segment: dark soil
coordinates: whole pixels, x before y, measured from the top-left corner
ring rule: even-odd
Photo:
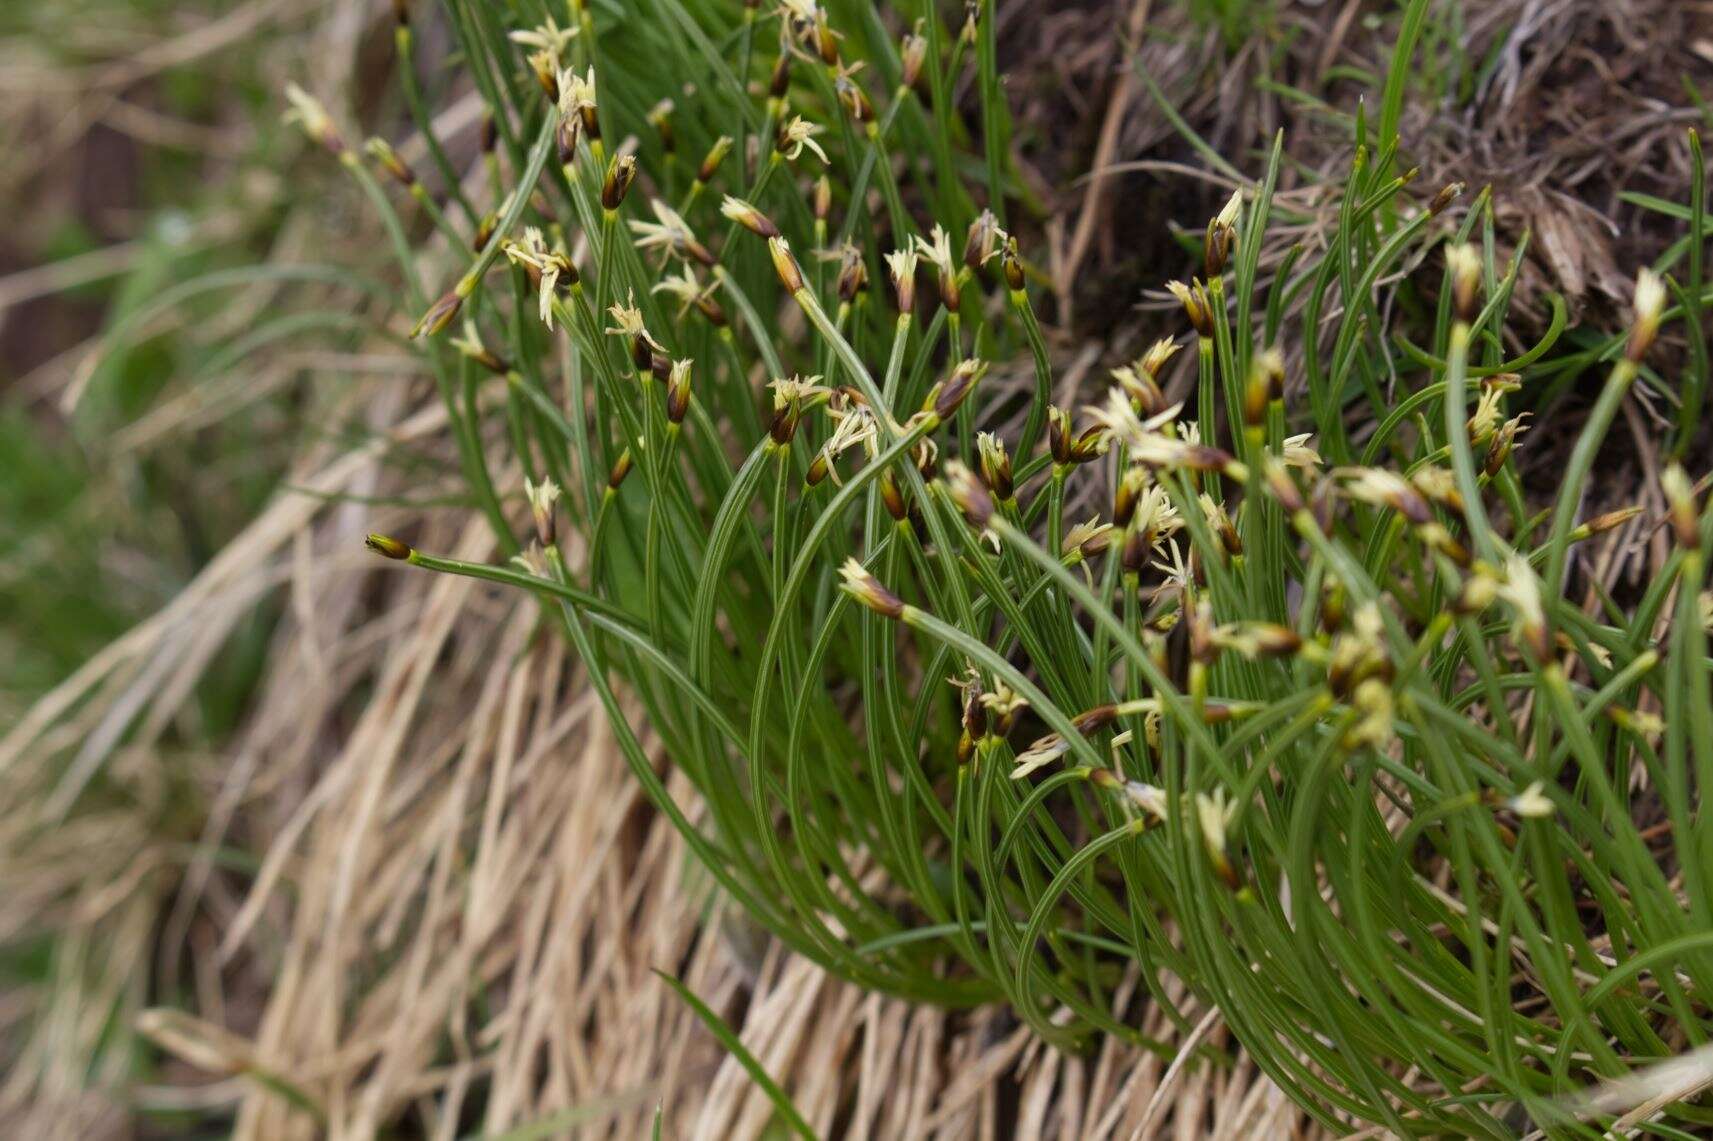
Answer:
[[[1226,29],[1198,24],[1172,0],[1001,0],[1000,52],[1013,103],[1020,160],[1057,222],[1048,223],[1063,312],[1076,332],[1099,336],[1124,317],[1144,290],[1193,269],[1195,260],[1171,239],[1174,226],[1196,233],[1230,190],[1160,163],[1206,171],[1207,165],[1169,122],[1133,70],[1150,75],[1196,131],[1247,175],[1257,176],[1274,131],[1284,129],[1289,158],[1280,189],[1289,192],[1342,181],[1354,151],[1350,120],[1364,94],[1371,126],[1397,34],[1397,4],[1354,1],[1257,5],[1252,26]],[[1620,199],[1626,190],[1684,204],[1690,189],[1689,128],[1713,118],[1696,100],[1713,97],[1713,0],[1495,0],[1472,5],[1434,4],[1411,66],[1418,88],[1406,102],[1398,167],[1418,166],[1423,197],[1453,180],[1493,188],[1502,253],[1529,232],[1531,252],[1516,296],[1524,311],[1544,314],[1543,294],[1561,292],[1576,315],[1602,323],[1626,305],[1635,271],[1683,235],[1683,223]],[[1074,229],[1086,213],[1092,234],[1079,252]],[[1129,32],[1147,28],[1139,53]],[[1310,98],[1286,97],[1285,86]]]

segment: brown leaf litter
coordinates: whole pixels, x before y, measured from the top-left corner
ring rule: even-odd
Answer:
[[[1365,91],[1371,133],[1397,29],[1392,4],[1284,2],[1256,17],[1265,36],[1230,46],[1218,28],[1197,26],[1178,5],[1142,0],[1078,0],[1045,13],[1023,0],[1000,4],[1009,89],[1018,109],[1017,139],[1031,185],[1066,224],[1047,222],[1060,301],[1078,315],[1077,332],[1098,334],[1142,292],[1187,269],[1193,260],[1163,238],[1170,222],[1196,232],[1229,193],[1229,179],[1203,161],[1160,112],[1136,73],[1151,76],[1203,138],[1249,178],[1259,177],[1274,132],[1283,128],[1289,157],[1280,190],[1298,206],[1318,185],[1342,185],[1353,153],[1352,114]],[[1402,120],[1399,169],[1418,165],[1425,194],[1453,181],[1493,187],[1502,257],[1527,230],[1535,236],[1517,296],[1523,308],[1539,313],[1542,294],[1557,291],[1594,319],[1623,309],[1636,269],[1683,235],[1683,224],[1621,200],[1624,190],[1686,203],[1691,170],[1685,130],[1708,122],[1689,92],[1713,93],[1713,0],[1632,0],[1604,5],[1575,0],[1497,0],[1476,5],[1433,5],[1413,66],[1427,82],[1458,86],[1435,99],[1408,98]],[[1462,59],[1469,73],[1432,73]],[[1435,38],[1456,29],[1462,23],[1453,45]]]

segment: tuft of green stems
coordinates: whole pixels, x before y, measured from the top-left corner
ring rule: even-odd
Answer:
[[[1697,345],[1705,302],[1697,200],[1687,281],[1670,297],[1645,275],[1632,325],[1566,363],[1563,304],[1539,342],[1507,361],[1501,351],[1521,250],[1499,262],[1487,193],[1455,218],[1456,187],[1417,200],[1396,165],[1403,70],[1386,89],[1378,138],[1359,130],[1337,224],[1324,251],[1295,251],[1269,281],[1260,266],[1284,145],[1206,229],[1200,279],[1174,286],[1193,334],[1194,418],[1164,400],[1175,342],[1155,347],[1079,414],[1049,407],[1056,384],[1017,241],[1003,231],[1009,164],[989,2],[952,27],[924,4],[922,43],[896,46],[879,16],[844,23],[814,4],[775,11],[662,1],[639,19],[572,4],[577,36],[557,47],[560,106],[523,81],[529,17],[451,4],[451,28],[498,125],[493,233],[423,318],[417,343],[448,404],[466,477],[517,565],[462,564],[374,536],[384,556],[537,594],[588,672],[635,774],[733,901],[799,953],[867,987],[950,1006],[1006,1001],[1048,1041],[1073,1049],[1102,1034],[1170,1052],[1112,1014],[1111,993],[1130,969],[1182,1027],[1169,976],[1215,1007],[1260,1066],[1331,1127],[1369,1121],[1400,1135],[1514,1136],[1525,1119],[1562,1136],[1596,1135],[1608,1118],[1574,1119],[1564,1096],[1709,1039],[1713,916],[1704,871],[1713,840],[1699,793],[1713,781],[1705,577],[1713,520],[1685,478],[1668,479],[1674,555],[1640,595],[1585,610],[1576,546],[1630,520],[1580,511],[1607,435],[1663,324],[1686,317]],[[1556,506],[1534,516],[1512,452],[1546,435],[1575,437]],[[628,692],[707,805],[700,825],[672,800],[622,710]],[[1565,369],[1601,365],[1608,379],[1580,426],[1534,397]],[[678,156],[705,154],[724,136],[758,146],[679,193]],[[394,237],[407,284],[422,272],[384,193],[346,152]],[[980,130],[961,122],[951,96],[966,66],[978,76]],[[1686,440],[1705,384],[1704,351],[1683,383]],[[1073,485],[1103,506],[1094,521],[1064,518]],[[1406,64],[1426,5],[1406,11],[1398,64]],[[648,114],[672,90],[671,149]],[[1680,1130],[1713,1120],[1683,1103],[1665,1111]],[[1026,382],[1008,391],[985,374],[1013,360]],[[1020,437],[975,439],[1020,409]],[[503,489],[528,476],[531,522]],[[565,94],[594,67],[593,104]],[[915,87],[900,66],[927,53]],[[635,138],[636,183],[621,164]]]

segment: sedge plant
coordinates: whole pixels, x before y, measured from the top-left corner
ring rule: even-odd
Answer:
[[[1713,518],[1682,466],[1660,477],[1670,559],[1633,597],[1612,597],[1577,565],[1578,545],[1636,521],[1640,507],[1589,517],[1581,507],[1622,402],[1637,383],[1674,391],[1650,363],[1661,327],[1705,305],[1698,245],[1685,283],[1642,272],[1627,329],[1562,350],[1563,306],[1537,344],[1518,352],[1506,330],[1522,255],[1497,256],[1489,195],[1460,210],[1456,185],[1422,196],[1397,165],[1397,114],[1360,135],[1329,240],[1261,271],[1283,145],[1197,236],[1198,276],[1169,284],[1187,330],[1113,372],[1111,390],[1064,408],[1026,254],[1003,220],[1012,189],[990,0],[957,10],[789,0],[777,7],[654,0],[635,9],[521,1],[444,8],[472,82],[488,107],[481,171],[459,181],[413,79],[403,96],[452,190],[431,196],[390,146],[353,147],[312,98],[295,94],[297,118],[357,179],[391,234],[421,359],[445,406],[463,479],[511,561],[462,563],[377,534],[369,546],[389,559],[533,593],[585,671],[637,779],[733,901],[797,952],[868,988],[953,1007],[1005,1001],[1048,1042],[1072,1050],[1103,1034],[1172,1053],[1111,1013],[1114,991],[1133,977],[1188,1030],[1167,979],[1184,982],[1279,1084],[1331,1126],[1370,1123],[1400,1135],[1593,1136],[1612,1121],[1570,1095],[1708,1042],[1713,965],[1712,833],[1700,800],[1713,775],[1706,572]],[[1594,408],[1575,425],[1554,503],[1523,485],[1515,451],[1546,435],[1527,410],[1545,378],[1600,376]],[[675,803],[629,712],[638,707],[705,811]],[[1672,1136],[1713,1122],[1713,1113],[1682,1102],[1662,1110]],[[425,231],[464,253],[456,267],[418,254]]]

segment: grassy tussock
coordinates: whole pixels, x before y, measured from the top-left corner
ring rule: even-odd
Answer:
[[[1488,196],[1456,215],[1457,185],[1416,201],[1394,159],[1406,64],[1426,6],[1409,11],[1372,142],[1362,122],[1337,231],[1264,283],[1257,273],[1281,157],[1205,226],[1200,278],[1169,284],[1193,333],[1195,375],[1187,402],[1167,397],[1170,344],[1115,375],[1111,397],[1076,416],[1057,406],[1020,247],[1005,234],[1003,135],[980,9],[947,46],[931,21],[920,46],[835,35],[830,14],[808,4],[780,12],[781,45],[751,184],[721,208],[732,228],[713,254],[690,222],[703,179],[668,207],[674,136],[661,134],[654,223],[622,216],[639,164],[605,149],[595,36],[582,34],[537,74],[558,104],[517,137],[524,179],[472,267],[417,325],[433,336],[471,305],[502,251],[575,352],[557,387],[569,400],[569,424],[522,420],[517,460],[529,470],[537,543],[503,571],[374,540],[384,554],[445,572],[513,582],[544,595],[615,716],[609,673],[622,675],[709,804],[710,828],[692,827],[617,722],[630,765],[729,895],[795,949],[869,987],[954,1005],[1003,998],[1049,1042],[1147,1038],[1108,1010],[1113,968],[1135,961],[1151,985],[1170,973],[1206,994],[1265,1068],[1331,1124],[1350,1114],[1402,1132],[1504,1130],[1514,1114],[1566,1126],[1562,1094],[1692,1039],[1696,892],[1635,821],[1644,790],[1691,844],[1691,767],[1713,764],[1705,713],[1704,518],[1690,480],[1674,465],[1662,476],[1678,554],[1642,597],[1592,615],[1562,598],[1572,546],[1633,517],[1577,519],[1600,444],[1647,361],[1670,299],[1652,269],[1639,277],[1629,330],[1587,348],[1575,365],[1606,373],[1550,513],[1531,510],[1510,461],[1530,418],[1511,403],[1558,334],[1506,360],[1504,322],[1522,251],[1496,259]],[[966,49],[980,57],[988,210],[978,215],[950,156],[962,146],[945,95]],[[977,394],[990,362],[1033,350],[1035,379],[1016,438],[975,433],[1004,413]],[[683,264],[684,313],[709,289],[743,315],[741,341],[723,311],[688,326],[657,313],[654,250]],[[541,229],[508,240],[536,189],[565,193],[564,232],[587,244],[582,266]],[[878,115],[851,62],[882,72],[924,52],[927,100],[902,81]],[[757,112],[715,72],[694,111],[745,136]],[[1076,474],[1105,485],[1111,513],[1066,530],[1065,491]],[[907,213],[894,160],[920,130],[925,227]],[[1605,1009],[1621,982],[1665,955],[1682,955],[1682,977]],[[1674,447],[1683,453],[1699,424],[1700,368],[1685,373]],[[575,571],[555,540],[560,486],[589,550]],[[554,390],[521,341],[506,370],[513,388]],[[794,166],[830,170],[807,196],[780,181]],[[892,246],[861,204],[877,174]],[[1703,288],[1694,244],[1682,309],[1697,317]],[[1441,283],[1394,274],[1444,251]],[[771,412],[758,406],[747,352],[771,378]],[[785,343],[781,305],[806,326],[801,348]],[[1486,1090],[1459,1104],[1434,1095],[1477,1080]],[[1025,718],[1046,733],[1025,750],[1010,739]],[[883,253],[894,308],[876,303]],[[635,476],[597,483],[626,454]]]

